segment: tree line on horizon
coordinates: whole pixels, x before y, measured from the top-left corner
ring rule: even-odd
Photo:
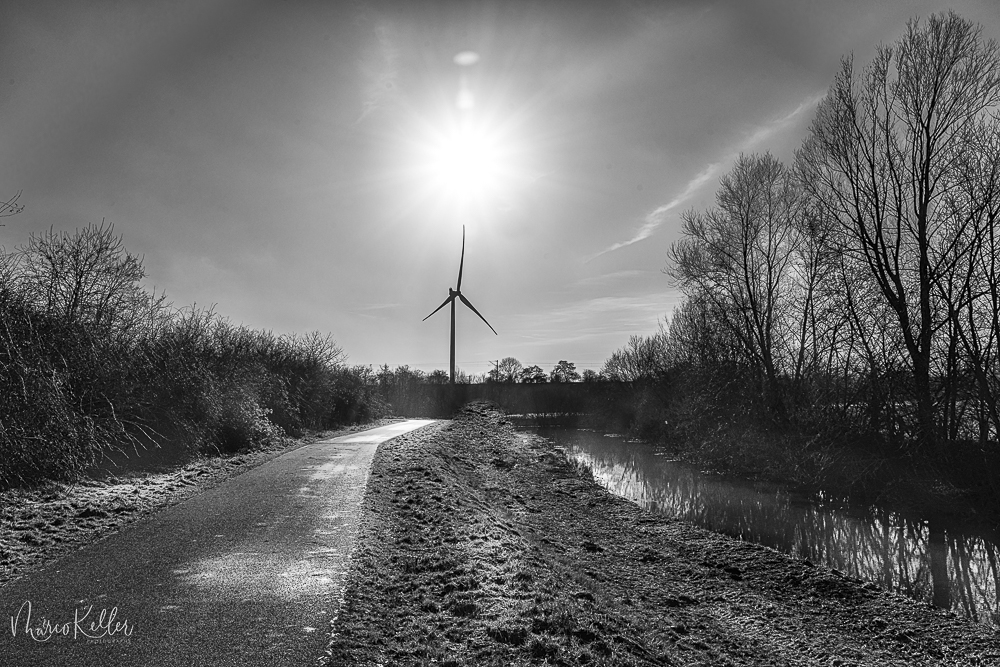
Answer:
[[[598,381],[599,373],[587,368],[581,373],[577,371],[575,363],[560,359],[547,374],[540,365],[525,366],[514,357],[507,357],[496,362],[495,368],[483,374],[469,374],[459,368],[456,373],[456,384],[480,384],[484,383],[521,384],[565,383]],[[401,365],[393,369],[384,363],[374,374],[375,382],[381,386],[413,384],[449,384],[449,373],[441,369],[425,372],[418,369],[412,369],[407,365]]]

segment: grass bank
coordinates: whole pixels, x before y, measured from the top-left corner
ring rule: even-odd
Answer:
[[[499,411],[474,403],[453,419],[385,443],[376,455],[364,502],[362,525],[342,606],[324,662],[330,665],[910,665],[1000,665],[1000,644],[992,631],[825,568],[647,512],[608,493],[541,438],[516,432]]]

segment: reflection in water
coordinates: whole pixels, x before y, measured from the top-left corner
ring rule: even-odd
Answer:
[[[780,490],[706,474],[669,458],[652,446],[583,430],[564,428],[539,428],[534,431],[552,440],[592,467],[596,479],[610,490],[650,510],[673,515],[709,529],[774,548],[797,557],[823,563],[844,572],[955,611],[981,622],[1000,627],[999,586],[997,552],[1000,536],[996,532],[960,530],[939,519],[922,519],[875,507],[833,505]]]

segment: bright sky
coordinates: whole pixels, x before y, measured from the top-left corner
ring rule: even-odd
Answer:
[[[0,5],[0,198],[21,190],[25,211],[0,228],[0,245],[19,246],[33,232],[111,221],[132,252],[144,255],[150,286],[164,289],[176,305],[210,305],[237,322],[278,332],[331,331],[352,363],[448,369],[448,309],[422,322],[456,284],[463,223],[468,235],[462,291],[499,332],[498,337],[461,305],[458,314],[458,364],[466,372],[482,373],[506,355],[549,369],[561,358],[595,369],[632,334],[650,334],[678,300],[661,271],[684,209],[710,205],[719,180],[741,151],[769,151],[789,161],[845,54],[866,65],[877,43],[896,40],[909,18],[952,8],[1000,39],[1000,13],[995,0],[887,2],[783,0],[531,2],[300,2],[4,0]],[[466,49],[479,54],[479,62],[461,67],[453,58]],[[468,135],[456,159],[454,137],[461,130]]]

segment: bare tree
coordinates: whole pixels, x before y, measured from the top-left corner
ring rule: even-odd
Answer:
[[[957,188],[947,194],[947,199],[957,223],[953,225],[957,237],[953,242],[954,268],[935,282],[949,316],[949,359],[956,358],[953,371],[957,371],[959,350],[963,353],[978,393],[978,405],[976,410],[977,436],[984,444],[990,437],[990,430],[1000,436],[1000,414],[997,407],[997,398],[1000,385],[996,367],[1000,330],[1000,238],[997,231],[1000,220],[1000,123],[993,121],[972,126],[966,141],[967,147],[959,157],[959,164],[964,172]],[[957,416],[963,412],[958,404],[960,391],[954,381],[949,383],[949,437],[958,437],[959,426]]]
[[[838,336],[844,325],[843,318],[838,308],[839,296],[837,290],[831,288],[835,281],[837,257],[832,241],[835,232],[832,218],[819,203],[803,198],[795,224],[797,228],[797,242],[791,268],[793,288],[790,292],[791,305],[788,314],[792,321],[786,328],[789,336],[795,336],[788,344],[794,354],[792,379],[798,402],[808,399],[804,391],[807,378],[831,374],[831,363]]]
[[[1000,103],[1000,62],[995,42],[982,40],[980,28],[952,13],[931,16],[924,25],[911,20],[904,36],[893,45],[879,47],[874,61],[858,75],[851,59],[845,59],[830,91],[820,106],[801,154],[811,192],[835,214],[850,242],[843,246],[866,270],[895,316],[911,367],[919,444],[930,445],[937,441],[935,402],[932,381],[933,339],[948,318],[935,305],[935,286],[945,279],[955,262],[954,240],[962,237],[945,197],[963,178],[958,164],[969,130]]]
[[[667,366],[666,335],[662,331],[647,337],[632,335],[626,345],[613,353],[605,362],[601,375],[607,379],[622,382],[635,382],[658,379],[666,373]]]
[[[511,357],[507,357],[499,360],[496,372],[496,381],[504,383],[514,383],[518,382],[523,366],[516,358]]]
[[[141,259],[125,250],[120,236],[115,236],[113,227],[101,224],[79,229],[73,234],[50,231],[39,235],[32,235],[26,245],[20,249],[20,278],[26,293],[41,309],[70,323],[79,322],[107,327],[113,325],[117,332],[126,333],[145,323],[162,308],[164,298],[146,292],[140,284],[145,275]]]
[[[799,236],[796,223],[801,199],[792,173],[770,154],[760,155],[741,155],[731,172],[722,179],[716,198],[717,206],[704,212],[689,211],[683,215],[683,237],[670,248],[667,272],[687,295],[707,299],[740,341],[750,364],[758,372],[765,401],[776,415],[784,412],[779,380],[781,349],[788,336],[781,328],[787,321],[784,316],[791,304],[792,278],[791,273]]]

